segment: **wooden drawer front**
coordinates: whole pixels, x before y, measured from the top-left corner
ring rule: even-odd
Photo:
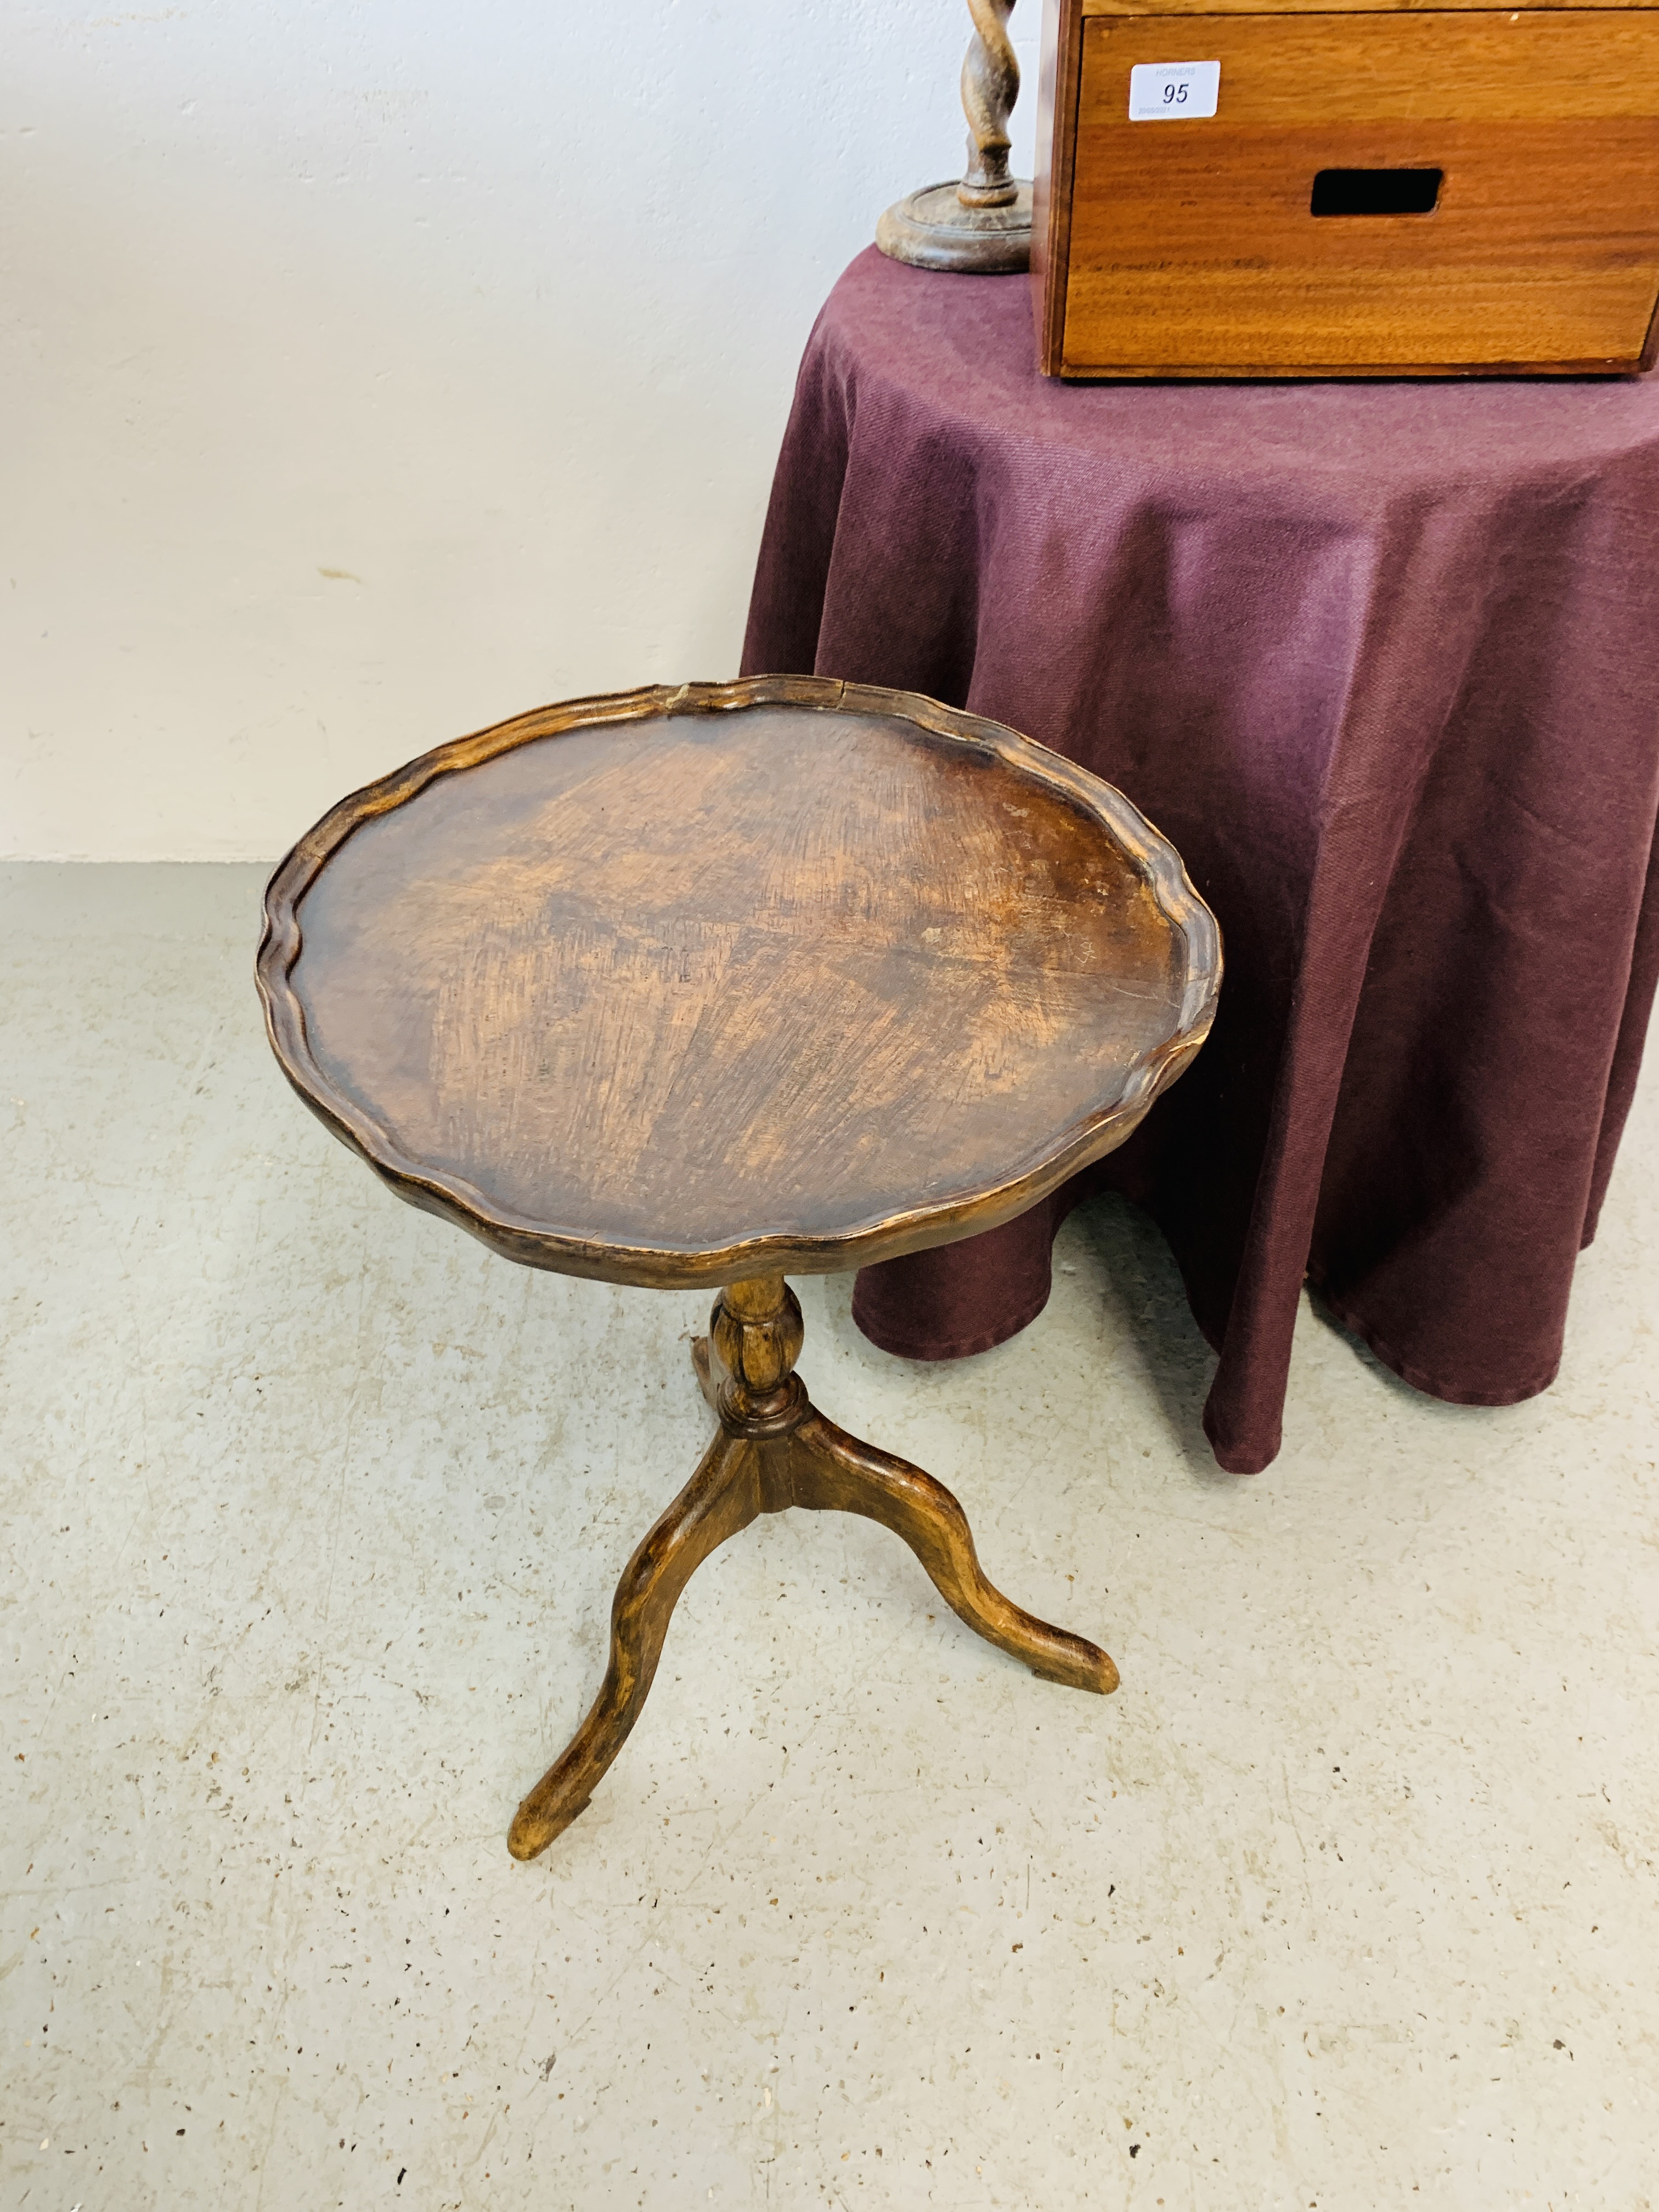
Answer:
[[[1083,374],[1638,364],[1659,295],[1659,10],[1611,12],[1090,18],[1083,26],[1063,355],[1064,373]],[[1312,182],[1322,169],[1438,168],[1444,173],[1433,213],[1314,216]],[[1129,70],[1136,64],[1219,58],[1217,113],[1205,120],[1130,122]]]

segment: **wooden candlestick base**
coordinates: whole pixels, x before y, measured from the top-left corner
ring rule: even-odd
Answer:
[[[1029,182],[1018,181],[1013,199],[1006,205],[988,207],[963,205],[957,184],[948,181],[914,192],[884,212],[877,227],[877,244],[888,257],[920,267],[959,273],[1016,273],[1030,269],[1033,196]]]
[[[762,1514],[797,1507],[855,1512],[882,1522],[908,1543],[945,1601],[968,1626],[1048,1680],[1103,1694],[1118,1686],[1115,1662],[1093,1644],[1033,1618],[994,1589],[981,1570],[965,1516],[953,1494],[919,1468],[848,1437],[813,1408],[793,1368],[805,1335],[798,1302],[780,1273],[733,1283],[715,1301],[709,1338],[696,1340],[692,1356],[702,1389],[721,1428],[689,1484],[653,1527],[629,1563],[614,1596],[609,1665],[599,1696],[569,1746],[520,1804],[507,1836],[510,1852],[521,1861],[537,1856],[582,1812],[637,1721],[655,1674],[673,1607],[696,1566]]]

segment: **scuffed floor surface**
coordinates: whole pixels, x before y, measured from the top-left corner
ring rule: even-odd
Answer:
[[[1116,1206],[1073,1219],[1048,1313],[1018,1341],[962,1366],[906,1366],[854,1332],[847,1279],[804,1281],[805,1376],[833,1419],[925,1464],[963,1497],[989,1573],[1024,1604],[1107,1643],[1124,1686],[1103,1701],[1039,1683],[957,1624],[897,1540],[868,1523],[799,1513],[749,1531],[691,1582],[645,1717],[586,1815],[538,1863],[508,1859],[506,1823],[598,1686],[611,1589],[633,1543],[690,1472],[708,1432],[686,1352],[707,1300],[532,1274],[395,1201],[291,1097],[264,1044],[250,974],[260,876],[251,868],[13,868],[0,874],[6,1719],[0,2201],[9,2212],[311,2212],[333,2206],[1136,2208],[1249,2212],[1650,2206],[1659,2183],[1659,1085],[1650,1080],[1577,1296],[1562,1381],[1539,1401],[1498,1413],[1419,1399],[1304,1310],[1282,1458],[1254,1480],[1219,1475],[1197,1429],[1209,1364],[1158,1236]]]

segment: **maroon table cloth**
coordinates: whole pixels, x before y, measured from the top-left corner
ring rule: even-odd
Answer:
[[[1174,842],[1224,931],[1227,973],[1212,1041],[1129,1144],[1015,1224],[860,1274],[853,1310],[867,1336],[900,1355],[942,1359],[988,1348],[1028,1324],[1048,1298],[1052,1235],[1080,1197],[1114,1188],[1147,1207],[1170,1241],[1199,1325],[1219,1356],[1204,1421],[1221,1465],[1254,1472],[1278,1451],[1292,1332],[1304,1275],[1386,1364],[1420,1389],[1463,1404],[1505,1405],[1544,1389],[1556,1375],[1576,1253],[1591,1237],[1634,1084],[1659,962],[1659,380],[1233,386],[1060,386],[1037,374],[1026,280],[924,274],[870,252],[841,278],[810,340],[775,485],[750,612],[744,672],[816,673],[915,690],[1012,725],[1119,785]]]

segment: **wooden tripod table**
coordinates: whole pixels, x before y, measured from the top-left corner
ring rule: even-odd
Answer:
[[[845,1435],[813,1408],[794,1370],[804,1331],[785,1273],[834,1272],[969,1236],[1014,1216],[1124,1139],[1197,1050],[1211,1024],[1221,969],[1218,930],[1168,844],[1115,789],[1009,730],[909,695],[796,677],[640,691],[550,708],[442,747],[342,802],[293,850],[269,885],[258,975],[273,1049],[300,1096],[398,1192],[523,1263],[629,1285],[723,1285],[696,1364],[720,1429],[695,1475],[635,1551],[616,1595],[605,1685],[573,1741],[520,1806],[507,1842],[520,1859],[541,1852],[585,1807],[642,1710],[676,1600],[699,1562],[759,1515],[795,1505],[864,1513],[901,1534],[961,1619],[1048,1680],[1105,1692],[1118,1675],[1103,1650],[1023,1612],[988,1584],[957,1499],[923,1472]]]

